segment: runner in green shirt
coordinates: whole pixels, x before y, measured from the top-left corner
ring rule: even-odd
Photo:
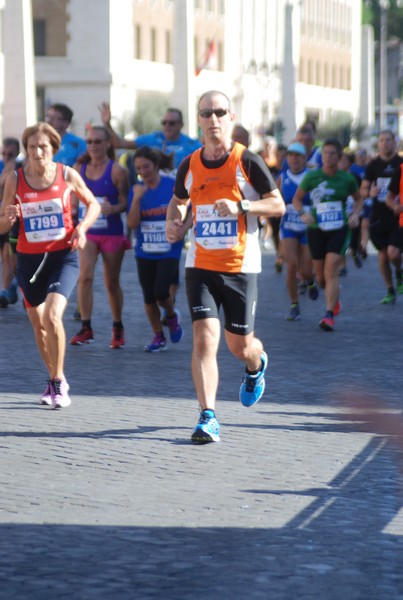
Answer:
[[[347,250],[351,234],[350,227],[356,227],[359,223],[359,216],[362,206],[362,201],[357,181],[351,174],[339,170],[338,163],[342,154],[342,148],[340,142],[335,138],[329,138],[324,141],[322,148],[323,167],[308,173],[301,182],[293,199],[294,206],[300,214],[303,221],[308,224],[307,235],[308,246],[311,252],[317,284],[325,289],[326,305],[326,313],[319,323],[320,328],[326,331],[334,331],[334,316],[340,312],[338,273],[342,258]],[[309,191],[312,205],[310,213],[304,213],[302,199]],[[355,202],[354,212],[348,218],[346,212],[346,205],[348,196],[352,196]]]

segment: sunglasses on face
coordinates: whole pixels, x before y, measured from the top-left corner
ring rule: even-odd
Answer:
[[[181,122],[172,120],[162,120],[161,123],[162,126],[169,125],[169,126],[173,126]]]
[[[97,145],[102,144],[100,143],[107,141],[104,139],[87,139],[86,141],[87,145],[93,144]]]
[[[218,108],[216,109],[203,109],[199,110],[199,116],[203,118],[209,118],[214,114],[217,118],[221,118],[223,117],[230,112],[229,109]]]

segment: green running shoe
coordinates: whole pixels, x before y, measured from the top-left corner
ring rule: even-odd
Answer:
[[[396,301],[396,294],[393,292],[388,291],[386,294],[386,295],[381,301],[382,304],[394,304]]]

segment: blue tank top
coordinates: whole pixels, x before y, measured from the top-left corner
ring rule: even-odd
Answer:
[[[134,250],[136,258],[145,258],[155,260],[163,258],[174,258],[179,259],[183,245],[183,240],[172,244],[167,241],[165,236],[166,220],[166,213],[169,202],[172,198],[175,179],[169,176],[161,174],[161,179],[157,189],[147,189],[140,201],[140,222],[136,230],[136,242]]]
[[[80,174],[88,188],[90,189],[101,205],[105,197],[111,205],[117,205],[119,201],[119,193],[118,189],[114,184],[112,180],[112,171],[114,160],[109,160],[102,176],[98,179],[88,179],[85,174],[87,164],[83,164],[80,169]],[[115,214],[108,216],[100,214],[95,223],[88,229],[87,233],[94,235],[123,235],[123,223],[121,214]],[[86,209],[84,204],[80,203],[79,212],[79,220],[83,218]]]
[[[284,173],[281,174],[281,191],[286,207],[286,212],[282,218],[281,222],[281,226],[286,229],[297,232],[301,232],[306,230],[306,225],[301,221],[300,216],[293,207],[292,200],[299,185],[305,175],[310,170],[306,169],[297,174],[293,174],[288,168]],[[310,205],[310,197],[308,192],[303,199],[303,203],[304,207],[307,212]]]

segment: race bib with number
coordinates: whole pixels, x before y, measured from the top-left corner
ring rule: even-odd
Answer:
[[[238,215],[219,216],[215,208],[215,204],[196,206],[196,222],[195,235],[196,243],[209,250],[219,250],[232,248],[238,243]]]
[[[344,226],[345,222],[343,217],[343,213],[342,204],[339,200],[334,202],[325,202],[318,204],[316,208],[318,225],[320,229],[327,231],[339,229]]]
[[[295,209],[292,204],[286,204],[286,212],[283,218],[283,225],[284,229],[291,231],[298,232],[304,232],[306,229],[306,224],[302,222],[301,217]]]
[[[161,221],[141,221],[140,228],[143,239],[142,250],[147,253],[167,253],[171,248],[171,244],[166,239],[166,220]]]
[[[63,207],[61,198],[54,198],[56,199],[45,200],[38,202],[29,202],[21,204],[21,212],[27,241],[31,243],[49,242],[64,239],[66,236],[66,231],[63,219]]]
[[[391,177],[380,177],[376,179],[376,184],[378,188],[378,193],[377,198],[379,202],[381,202],[385,203],[388,192],[389,186],[391,181]]]
[[[91,225],[91,229],[104,229],[108,227],[107,216],[101,213],[100,214],[96,221]],[[85,217],[87,210],[86,204],[79,202],[78,214],[79,222]],[[97,197],[96,198],[101,207],[103,203],[103,197]]]

